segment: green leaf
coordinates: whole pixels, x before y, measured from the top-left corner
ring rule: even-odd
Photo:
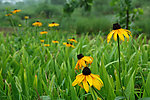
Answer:
[[[150,97],[150,71],[146,80],[146,83],[144,87],[143,97]]]

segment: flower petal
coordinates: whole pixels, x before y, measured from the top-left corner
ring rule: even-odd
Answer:
[[[92,77],[90,75],[86,75],[86,79],[90,85],[91,87],[92,85]]]
[[[91,57],[85,56],[82,58],[85,62],[86,61],[87,64],[91,64],[93,62],[93,58]]]
[[[115,31],[113,36],[115,41],[117,40],[117,33],[118,31],[117,30]]]
[[[112,36],[115,31],[116,30],[112,30],[107,36],[107,42],[108,44]]]
[[[127,38],[127,41],[129,41],[129,36],[127,32],[123,29],[121,29],[122,34]]]
[[[103,86],[103,82],[98,75],[90,74],[92,77],[98,79]]]
[[[84,79],[83,82],[83,86],[86,92],[88,93],[89,89],[89,86],[86,79]]]
[[[124,37],[122,31],[118,30],[118,35],[121,40],[124,41]]]
[[[79,73],[79,77],[78,75],[72,84],[72,86],[75,86],[77,84],[81,83],[81,82],[85,77],[85,76],[81,74],[81,76]]]

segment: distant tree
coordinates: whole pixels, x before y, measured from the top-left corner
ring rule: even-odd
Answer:
[[[67,0],[64,6],[64,11],[63,9],[64,13],[65,13],[70,16],[71,16],[71,15],[74,11],[76,8],[81,7],[79,8],[84,8],[85,11],[91,11],[92,6],[93,4],[93,0]]]

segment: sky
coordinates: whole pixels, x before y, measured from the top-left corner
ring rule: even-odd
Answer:
[[[1,3],[9,2],[15,4],[17,2],[24,1],[22,0],[0,0],[3,2]]]

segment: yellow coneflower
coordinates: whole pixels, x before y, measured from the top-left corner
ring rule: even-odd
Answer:
[[[4,16],[12,16],[12,14],[7,14]]]
[[[126,29],[122,29],[120,25],[118,23],[114,24],[113,25],[113,30],[108,34],[107,38],[107,42],[108,44],[112,36],[113,35],[115,42],[117,39],[117,34],[121,40],[124,41],[124,35],[127,39],[128,40],[129,40],[129,36],[133,37],[131,36],[131,32],[130,31]]]
[[[70,42],[70,47],[75,48],[75,46],[71,43]]]
[[[49,27],[55,27],[59,26],[59,24],[54,22],[50,23],[52,24],[48,24]]]
[[[76,38],[71,38],[73,39],[68,39],[68,41],[77,43],[78,42],[74,39]]]
[[[21,11],[22,10],[15,9],[11,12],[14,14],[16,14],[16,13]]]
[[[54,40],[56,41],[54,41],[53,39],[52,43],[59,43],[59,41]]]
[[[24,19],[29,19],[29,16],[24,16]]]
[[[67,42],[66,45],[66,47],[71,47],[71,44]]]
[[[44,40],[40,40],[41,43],[44,43]]]
[[[51,45],[49,44],[44,44],[45,47],[49,47]]]
[[[36,26],[40,26],[38,27],[42,26],[42,23],[38,21],[35,22],[31,25]]]
[[[41,36],[43,34],[47,34],[49,32],[45,31],[40,32]]]
[[[78,84],[82,84],[80,83],[82,82],[84,88],[87,93],[88,93],[89,89],[89,85],[92,86],[93,86],[97,89],[100,90],[103,85],[103,81],[100,79],[99,75],[95,75],[91,73],[91,70],[87,67],[85,67],[82,72],[82,73],[76,76],[76,78],[72,84],[72,86],[74,86]]]
[[[76,65],[75,68],[77,71],[78,69],[78,65],[80,70],[81,68],[82,70],[82,66],[85,67],[89,64],[92,64],[93,60],[93,58],[88,56],[83,56],[82,54],[78,54],[80,55],[77,55],[78,60]]]

